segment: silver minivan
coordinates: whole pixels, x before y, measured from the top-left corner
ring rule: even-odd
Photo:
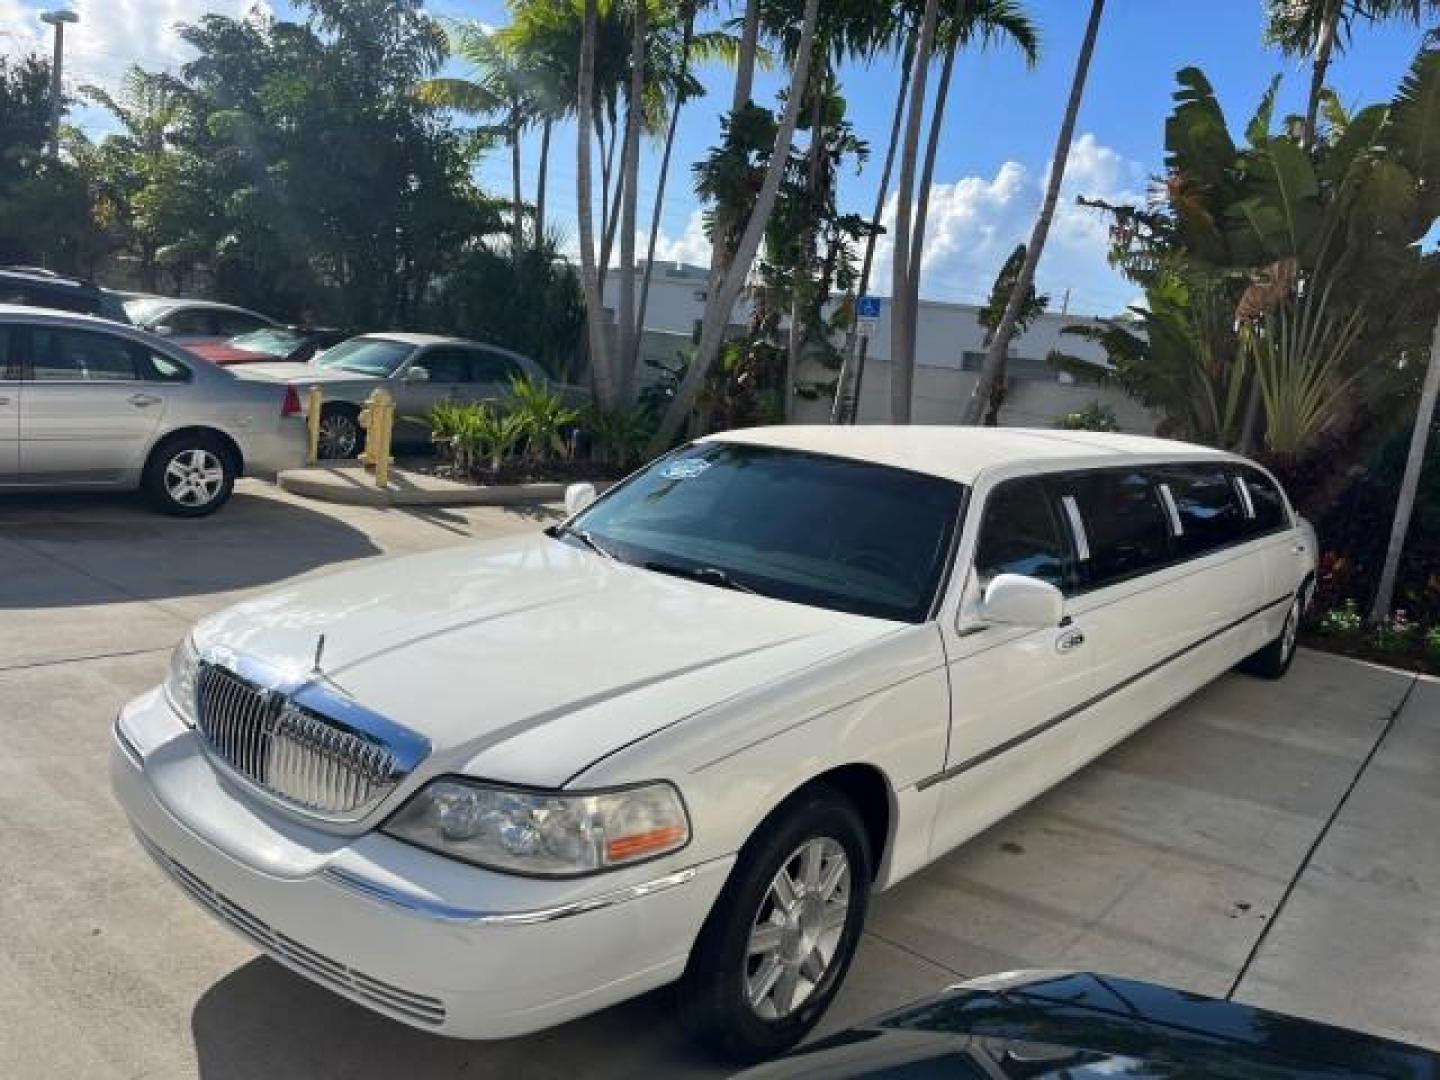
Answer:
[[[219,367],[147,332],[96,318],[45,309],[0,305],[0,491],[51,489],[140,489],[157,508],[174,515],[194,517],[212,513],[227,501],[239,475],[269,475],[304,462],[305,428],[297,394],[287,387]]]

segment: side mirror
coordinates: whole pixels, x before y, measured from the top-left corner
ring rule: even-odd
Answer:
[[[430,375],[429,370],[422,366],[414,365],[407,369],[404,376],[404,381],[409,382],[424,382],[429,381]]]
[[[1001,573],[989,582],[979,609],[979,617],[988,623],[1035,628],[1058,627],[1064,616],[1064,598],[1062,592],[1053,585],[1035,578],[1015,574]]]
[[[589,483],[576,483],[568,486],[565,493],[564,503],[567,516],[573,516],[586,508],[594,502],[597,496],[594,486]]]

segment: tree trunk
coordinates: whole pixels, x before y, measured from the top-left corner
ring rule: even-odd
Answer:
[[[1312,148],[1315,139],[1320,101],[1337,33],[1341,6],[1339,0],[1333,0],[1322,24],[1317,42],[1312,67],[1311,80],[1302,135],[1302,148],[1308,150]]]
[[[594,109],[594,58],[598,0],[585,0],[582,39],[577,84],[577,210],[582,280],[585,301],[592,382],[597,400],[601,405],[610,405],[614,398],[613,372],[611,368],[603,308],[595,259],[592,195],[591,145]]]
[[[511,229],[512,259],[518,259],[524,248],[524,206],[522,182],[521,135],[518,123],[512,113],[510,129],[512,184],[512,225]]]
[[[735,254],[717,288],[710,290],[702,323],[700,338],[696,351],[649,447],[652,454],[663,452],[675,437],[691,408],[720,350],[733,307],[743,287],[776,199],[795,131],[801,100],[808,76],[818,14],[818,0],[806,0],[796,61],[789,86],[785,107],[762,185]]]
[[[680,112],[684,102],[683,96],[677,95],[669,120],[660,167],[652,213],[645,266],[639,297],[633,355],[629,359],[632,371],[638,371],[655,255],[670,164]],[[680,82],[682,86],[689,72],[690,53],[693,41],[695,16],[695,3],[686,4],[684,28],[682,32]]]
[[[610,137],[606,155],[603,183],[606,187],[604,202],[605,208],[602,214],[602,234],[600,256],[598,267],[598,279],[602,297],[619,219],[624,177],[623,170],[616,170],[614,166],[615,151],[622,139],[616,124],[616,118],[612,116],[609,120]],[[612,177],[614,182],[613,191],[610,186]]]
[[[736,77],[731,109],[737,112],[752,100],[753,82],[757,54],[760,17],[760,0],[747,0],[743,22],[737,62]]]
[[[910,342],[912,351],[916,348],[915,328],[918,318],[918,296],[928,216],[928,209],[945,109],[959,44],[958,33],[947,46],[935,97],[920,184],[917,192],[913,242],[911,246],[906,300],[911,326]]]
[[[787,345],[783,413],[786,423],[793,419],[795,392],[801,353],[807,337],[807,316],[809,307],[804,293],[809,286],[811,252],[815,245],[814,202],[819,183],[820,160],[824,147],[823,125],[825,97],[824,91],[828,83],[827,73],[817,72],[811,91],[812,100],[810,132],[810,144],[807,151],[807,181],[806,190],[812,209],[801,237],[791,297],[790,325]]]
[[[553,122],[553,118],[547,117],[542,123],[540,152],[538,166],[535,223],[534,233],[535,247],[538,251],[543,246],[545,239],[546,203],[549,153]]]
[[[911,27],[902,54],[902,78],[897,94],[886,154],[871,220],[870,234],[867,238],[857,290],[857,298],[866,296],[903,119],[916,42],[916,28]],[[831,419],[833,424],[854,423],[858,413],[858,398],[864,354],[869,349],[857,348],[858,340],[858,304],[847,331],[841,370],[837,384]]]
[[[1440,318],[1437,319],[1408,455],[1379,584],[1369,616],[1371,624],[1377,624],[1388,618],[1391,612],[1401,557],[1419,487],[1431,428],[1434,424],[1437,401],[1440,397]]]
[[[911,264],[912,218],[916,165],[920,128],[925,105],[928,67],[932,51],[938,11],[938,0],[927,0],[916,49],[909,107],[901,159],[901,170],[897,195],[892,282],[891,349],[891,423],[907,425],[911,421],[915,354],[915,312],[910,308],[908,276]]]
[[[637,225],[639,147],[645,85],[645,67],[648,7],[645,0],[634,6],[631,66],[624,149],[621,162],[620,253],[620,274],[617,305],[618,317],[617,375],[619,400],[622,407],[632,404],[634,380],[633,362],[637,332],[635,320],[635,245]]]
[[[963,423],[975,425],[981,418],[1006,355],[1024,302],[1030,291],[1053,217],[1068,161],[1069,150],[1104,7],[1104,0],[1092,0],[1091,12],[1082,44],[1062,125],[1055,150],[1044,200],[1027,248],[1026,256],[986,355],[980,376],[966,405]]]

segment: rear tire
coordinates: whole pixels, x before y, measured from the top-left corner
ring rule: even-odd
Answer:
[[[340,405],[328,405],[322,407],[318,451],[318,457],[322,460],[342,460],[355,458],[364,447],[364,432],[359,423],[359,412],[352,407]]]
[[[1264,679],[1277,680],[1285,675],[1293,662],[1297,647],[1299,625],[1305,609],[1310,586],[1308,582],[1295,595],[1287,611],[1285,620],[1280,633],[1275,640],[1240,663],[1240,670]]]
[[[172,516],[193,518],[211,515],[228,501],[232,493],[238,470],[232,451],[216,436],[201,431],[170,437],[153,450],[142,474],[142,489],[149,502],[157,509]]]
[[[856,950],[868,906],[872,860],[866,827],[852,801],[824,784],[801,791],[766,821],[746,844],[693,947],[688,967],[678,986],[680,1020],[690,1035],[731,1061],[747,1064],[773,1056],[796,1045],[823,1015],[841,985]]]

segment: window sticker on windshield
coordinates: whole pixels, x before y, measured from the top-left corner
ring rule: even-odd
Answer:
[[[699,458],[688,458],[674,461],[663,467],[660,473],[660,478],[668,480],[688,480],[699,476],[711,466],[711,461]]]

